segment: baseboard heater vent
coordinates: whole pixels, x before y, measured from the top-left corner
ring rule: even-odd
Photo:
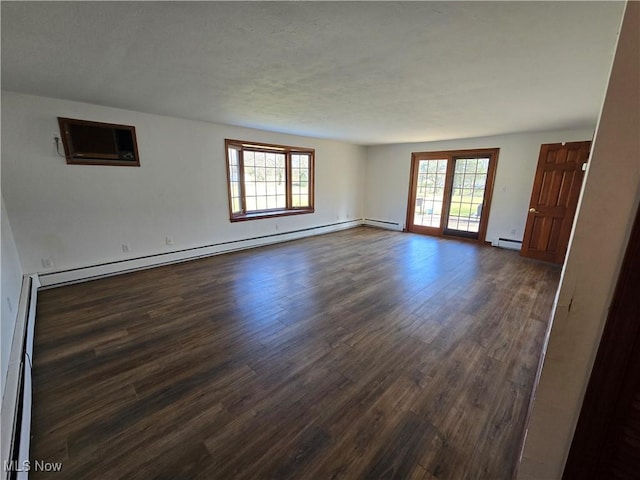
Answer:
[[[395,222],[381,220],[371,219],[364,219],[363,222],[364,225],[369,226],[399,231],[403,231],[403,225],[399,223]]]
[[[20,480],[28,478],[28,471],[21,467],[28,465],[30,441],[32,393],[32,380],[31,373],[37,294],[40,283],[37,275],[24,275],[8,367],[7,375],[2,402],[1,424],[2,466],[2,480],[9,480],[15,479]]]
[[[492,242],[492,245],[496,247],[514,250],[520,251],[522,247],[522,241],[512,239],[504,238],[499,238],[497,242]]]
[[[363,224],[361,219],[356,219],[282,232],[258,236],[250,238],[225,241],[207,245],[136,257],[104,263],[49,272],[43,272],[38,275],[43,288],[80,282],[128,272],[200,258],[292,240],[357,227]]]

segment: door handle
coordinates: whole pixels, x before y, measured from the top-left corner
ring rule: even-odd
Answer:
[[[538,214],[540,212],[538,211],[533,207],[532,206],[529,210],[530,213]]]

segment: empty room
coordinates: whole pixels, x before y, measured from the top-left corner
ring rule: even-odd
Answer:
[[[636,478],[640,467],[640,328],[638,324],[640,160],[640,2],[17,2],[1,2],[2,120],[2,330],[2,478],[131,479],[571,479]]]

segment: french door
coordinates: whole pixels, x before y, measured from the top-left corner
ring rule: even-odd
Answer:
[[[412,154],[411,178],[407,217],[407,230],[411,232],[442,236],[452,236],[484,241],[499,149],[490,149],[434,152],[418,152]]]

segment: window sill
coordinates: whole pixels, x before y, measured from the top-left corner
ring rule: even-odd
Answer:
[[[314,213],[315,209],[313,208],[302,208],[298,209],[276,210],[261,212],[256,212],[240,215],[235,215],[230,218],[230,222],[236,222],[269,218],[288,216],[294,215],[307,214]]]

